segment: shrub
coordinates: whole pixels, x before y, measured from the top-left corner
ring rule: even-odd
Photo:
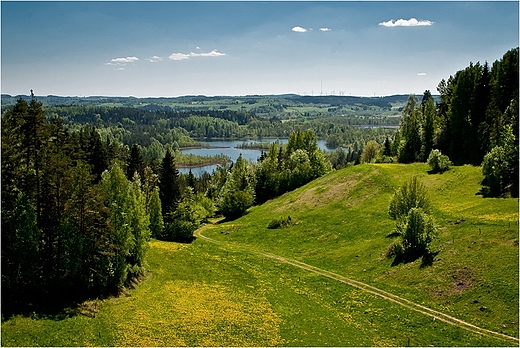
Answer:
[[[427,162],[430,167],[432,172],[436,173],[439,172],[441,173],[448,170],[452,164],[448,157],[448,156],[442,154],[440,150],[434,149],[430,152],[430,153],[428,157]]]
[[[387,249],[385,256],[388,258],[396,257],[394,258],[396,259],[401,259],[403,255],[403,248],[401,243],[399,242],[392,242]]]
[[[219,208],[221,213],[228,219],[235,219],[241,216],[245,213],[248,208],[252,206],[254,199],[253,195],[249,191],[245,190],[239,190],[231,188],[224,192],[220,198],[219,203]]]
[[[418,181],[417,177],[413,177],[402,185],[395,193],[391,199],[388,211],[388,213],[392,219],[396,220],[405,217],[412,208],[420,208],[427,213],[430,211],[430,203],[426,189],[423,184]]]
[[[283,228],[289,226],[293,224],[293,222],[290,216],[289,216],[286,218],[274,219],[270,221],[267,227],[268,229],[272,229]]]
[[[405,219],[397,223],[396,232],[402,237],[402,252],[405,259],[413,259],[426,254],[429,250],[429,246],[436,232],[433,219],[420,208],[411,208]],[[395,253],[395,246],[394,248],[394,255]]]
[[[380,145],[375,141],[374,140],[370,140],[364,147],[361,158],[363,158],[360,160],[364,163],[368,163],[372,162],[373,159],[375,159],[380,149]]]
[[[375,159],[375,163],[394,163],[395,161],[393,157],[392,156],[382,155],[384,154],[379,154]]]
[[[165,219],[163,235],[161,239],[169,241],[184,242],[192,242],[194,232],[200,225],[200,220],[197,218],[196,213],[193,208],[191,199],[185,199],[178,204],[177,208],[174,212],[167,215]]]

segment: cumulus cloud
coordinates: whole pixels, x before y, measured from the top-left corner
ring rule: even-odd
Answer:
[[[331,31],[331,29],[326,27],[321,27],[323,28],[318,29],[323,32],[327,32]]]
[[[155,56],[151,56],[153,57],[147,58],[148,61],[153,62],[158,62],[163,60],[163,57]]]
[[[172,53],[168,58],[171,60],[177,61],[186,60],[190,59],[190,55],[189,54],[179,53]]]
[[[189,54],[191,58],[192,57],[217,57],[226,56],[226,54],[221,52],[216,51],[218,50],[213,50],[213,51],[206,53],[196,53],[192,52]]]
[[[299,26],[296,26],[291,29],[291,30],[295,32],[302,33],[304,33],[308,31],[307,29]]]
[[[407,27],[426,26],[430,26],[434,24],[434,22],[433,21],[425,20],[418,20],[415,18],[410,18],[409,20],[401,19],[395,20],[397,21],[391,20],[384,22],[379,23],[379,26],[390,27]]]
[[[226,56],[226,54],[221,52],[216,51],[218,50],[212,50],[214,51],[203,53],[197,53],[191,52],[187,54],[183,53],[172,53],[168,58],[175,61],[187,60],[191,58],[198,57],[217,57]]]
[[[135,62],[139,60],[137,57],[133,56],[132,57],[128,57],[124,58],[125,57],[119,58],[115,58],[110,61],[112,63],[119,63],[123,64],[127,63],[131,63]]]
[[[423,72],[419,73],[417,73],[417,76],[427,76],[427,74]]]

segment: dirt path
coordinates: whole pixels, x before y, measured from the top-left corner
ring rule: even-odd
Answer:
[[[401,297],[362,282],[357,281],[329,271],[295,260],[290,259],[266,252],[257,251],[238,245],[233,245],[210,238],[202,234],[203,227],[195,232],[197,237],[218,245],[226,247],[237,247],[245,251],[279,261],[307,271],[312,272],[349,285],[405,307],[409,309],[431,317],[435,320],[439,320],[446,323],[453,325],[478,334],[490,336],[520,343],[520,339],[515,337],[483,328],[449,315],[429,308]]]

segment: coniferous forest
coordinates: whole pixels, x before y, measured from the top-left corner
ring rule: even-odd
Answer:
[[[293,125],[275,118],[264,119],[254,113],[223,111],[203,112],[122,109],[77,106],[49,107],[49,113],[31,91],[30,101],[20,98],[2,114],[2,196],[1,206],[2,251],[2,315],[68,304],[89,298],[115,294],[136,282],[146,274],[146,250],[150,238],[190,243],[196,229],[216,213],[233,220],[245,213],[248,208],[295,189],[333,170],[363,162],[430,162],[430,158],[444,154],[454,165],[469,164],[481,166],[484,177],[481,193],[485,196],[518,196],[518,68],[519,52],[517,47],[492,64],[473,63],[438,84],[438,103],[427,90],[420,101],[412,94],[403,108],[398,129],[357,128],[340,116],[315,118]],[[197,144],[197,137],[239,137],[259,135],[288,136],[288,144],[273,143],[255,164],[240,157],[234,164],[223,164],[215,172],[198,177],[178,173],[176,160],[179,147]],[[317,146],[318,136],[339,149],[325,155]],[[392,120],[379,118],[378,125],[388,125]]]

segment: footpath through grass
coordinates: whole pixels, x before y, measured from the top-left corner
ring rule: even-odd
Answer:
[[[245,217],[231,222],[206,226],[203,233],[224,243],[218,246],[199,237],[190,245],[151,241],[148,257],[149,276],[135,288],[119,298],[87,302],[77,311],[69,310],[58,316],[48,317],[38,313],[30,317],[17,316],[2,322],[2,346],[407,346],[518,346],[518,342],[477,334],[432,318],[354,287],[258,254],[253,251],[268,252],[301,261],[371,285],[487,329],[518,337],[518,201],[509,199],[485,199],[478,195],[479,168],[459,167],[443,175],[427,176],[426,166],[366,165],[335,172],[298,190],[250,211]],[[392,239],[393,222],[385,214],[392,191],[412,174],[419,174],[430,190],[440,234],[433,247],[438,253],[431,265],[421,265],[421,261],[394,266],[383,255]],[[284,229],[268,230],[270,220],[288,216],[297,223]]]
[[[2,346],[283,346],[368,346],[425,345],[446,346],[458,345],[471,346],[490,346],[511,345],[511,342],[474,334],[407,309],[345,284],[233,247],[222,248],[200,239],[189,245],[152,241],[150,251],[150,267],[152,274],[136,288],[119,298],[89,302],[82,307],[83,314],[60,318],[16,317],[2,323]]]

